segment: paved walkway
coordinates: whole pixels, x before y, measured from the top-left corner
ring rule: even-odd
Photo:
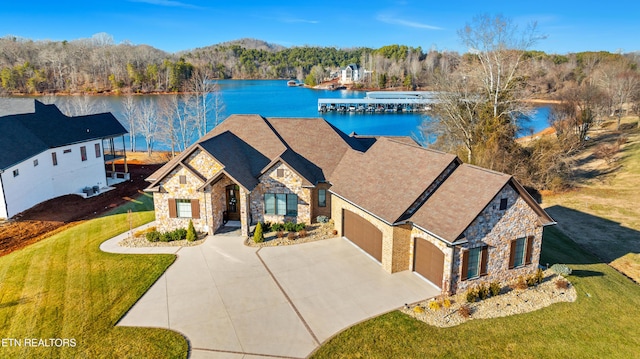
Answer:
[[[100,247],[105,251],[123,253],[175,253],[179,256],[174,263],[122,319],[117,325],[170,328],[183,334],[190,340],[191,358],[303,358],[332,336],[349,326],[400,307],[405,303],[412,303],[440,294],[436,288],[411,272],[388,274],[373,260],[345,239],[339,238],[283,247],[268,247],[260,249],[244,246],[242,237],[226,234],[210,237],[202,245],[191,247],[122,248],[116,244],[122,237],[107,241]]]

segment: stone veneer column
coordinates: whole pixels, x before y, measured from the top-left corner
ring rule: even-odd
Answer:
[[[239,192],[240,196],[240,213],[241,229],[241,233],[243,237],[248,237],[250,232],[250,227],[251,223],[249,206],[250,200],[249,195],[250,193],[241,187]]]

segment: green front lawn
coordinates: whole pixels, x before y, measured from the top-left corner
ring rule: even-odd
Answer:
[[[487,320],[475,320],[456,327],[444,329],[433,327],[396,311],[381,316],[347,329],[323,345],[312,357],[317,358],[415,358],[448,357],[478,358],[483,357],[532,358],[638,358],[640,354],[640,287],[610,267],[584,251],[555,228],[546,228],[541,263],[566,263],[574,270],[569,279],[578,291],[578,300],[573,303],[560,303],[532,313]]]
[[[0,337],[5,339],[0,346],[0,357],[5,358],[136,357],[143,358],[186,357],[188,348],[187,341],[178,333],[162,329],[115,327],[117,322],[175,260],[174,255],[123,255],[103,253],[98,249],[101,242],[129,229],[129,219],[134,227],[153,220],[152,199],[147,195],[142,195],[136,200],[102,217],[79,224],[40,242],[0,258]],[[26,338],[45,339],[75,339],[75,347],[38,347],[26,346]],[[22,347],[12,346],[17,343],[8,339],[21,341]],[[130,216],[126,213],[130,208],[134,211]]]

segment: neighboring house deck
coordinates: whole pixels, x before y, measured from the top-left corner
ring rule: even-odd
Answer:
[[[34,99],[28,112],[9,115],[0,117],[0,218],[9,218],[43,201],[66,194],[92,194],[95,187],[104,189],[115,178],[108,178],[105,166],[124,156],[124,151],[115,151],[114,139],[123,136],[128,132],[111,113],[71,117],[66,116],[54,105],[46,105]],[[115,171],[110,171],[111,176],[116,176]],[[123,174],[119,177],[125,177],[129,174]],[[10,110],[4,109],[5,113]]]
[[[239,220],[244,237],[250,235],[250,226],[260,221],[291,221],[312,223],[321,215],[333,218],[336,230],[368,254],[390,273],[412,269],[446,292],[456,292],[480,280],[508,281],[536,270],[539,260],[543,226],[555,223],[512,176],[464,164],[456,156],[423,148],[407,137],[378,137],[348,136],[322,119],[263,118],[257,115],[233,115],[151,176],[148,191],[153,192],[158,230],[186,227],[191,219],[198,230],[213,233],[227,220]]]

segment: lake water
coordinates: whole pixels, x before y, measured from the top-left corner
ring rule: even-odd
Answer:
[[[365,92],[341,90],[337,91],[321,90],[315,90],[302,87],[288,87],[285,80],[219,80],[219,84],[223,101],[225,105],[224,117],[234,114],[257,114],[267,117],[322,117],[341,130],[348,134],[353,132],[364,135],[419,136],[419,127],[426,113],[380,113],[376,114],[360,113],[318,113],[317,108],[317,99],[322,98],[361,98],[365,97]],[[527,126],[532,128],[535,133],[548,126],[549,107],[538,107],[531,121]],[[121,97],[116,96],[96,97],[107,102],[107,111],[112,112],[121,122],[125,122],[122,113]],[[144,139],[138,138],[136,147],[139,151],[144,149]],[[158,143],[153,147],[159,149],[168,149],[165,145]],[[68,98],[61,97],[55,101],[65,102]],[[147,97],[156,98],[158,96],[141,96],[135,98],[140,99]]]

